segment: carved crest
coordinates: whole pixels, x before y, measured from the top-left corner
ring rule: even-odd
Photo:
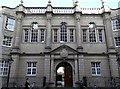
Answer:
[[[61,53],[60,54],[62,58],[64,58],[68,57],[68,51],[66,49],[62,49]]]

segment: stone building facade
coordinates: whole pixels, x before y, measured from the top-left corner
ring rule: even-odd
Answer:
[[[37,87],[41,87],[47,84],[54,86],[71,87],[75,87],[78,82],[82,81],[85,86],[92,86],[96,85],[100,87],[103,86],[107,87],[109,86],[113,86],[115,82],[113,80],[119,78],[119,67],[118,63],[119,59],[119,54],[120,38],[116,38],[115,36],[119,37],[119,29],[115,28],[115,32],[114,29],[115,25],[110,25],[114,23],[114,19],[120,15],[118,13],[119,9],[111,9],[103,3],[103,6],[100,8],[81,8],[78,4],[78,2],[74,2],[74,7],[53,7],[50,1],[49,1],[46,7],[25,7],[22,3],[18,6],[14,8],[10,8],[5,6],[2,7],[0,19],[2,23],[0,25],[2,39],[0,55],[1,61],[0,72],[2,76],[0,77],[2,82],[2,87],[6,86],[7,80],[7,73],[9,65],[7,64],[11,56],[14,61],[11,65],[11,68],[9,82],[9,86],[13,86],[15,85],[20,86],[24,86],[26,78],[29,78],[31,85],[34,81]],[[6,72],[3,72],[2,69],[6,69]]]

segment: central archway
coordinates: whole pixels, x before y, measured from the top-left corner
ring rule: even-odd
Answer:
[[[59,87],[72,87],[73,85],[73,80],[72,71],[72,67],[69,63],[65,62],[62,62],[58,64],[56,68],[56,86]]]

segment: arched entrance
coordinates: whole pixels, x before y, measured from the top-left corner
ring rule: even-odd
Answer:
[[[73,79],[72,72],[72,68],[70,64],[66,62],[61,62],[61,64],[60,62],[56,68],[56,86],[59,87],[72,87],[73,85]]]

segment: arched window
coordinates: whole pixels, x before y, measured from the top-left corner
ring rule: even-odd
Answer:
[[[33,22],[32,24],[31,35],[31,42],[38,42],[38,23],[37,22]]]
[[[88,29],[89,27],[89,41],[92,42],[96,42],[96,24],[94,22],[90,22],[89,25]]]
[[[62,22],[61,24],[60,37],[60,42],[67,42],[67,28],[66,24],[68,24],[66,22]]]

